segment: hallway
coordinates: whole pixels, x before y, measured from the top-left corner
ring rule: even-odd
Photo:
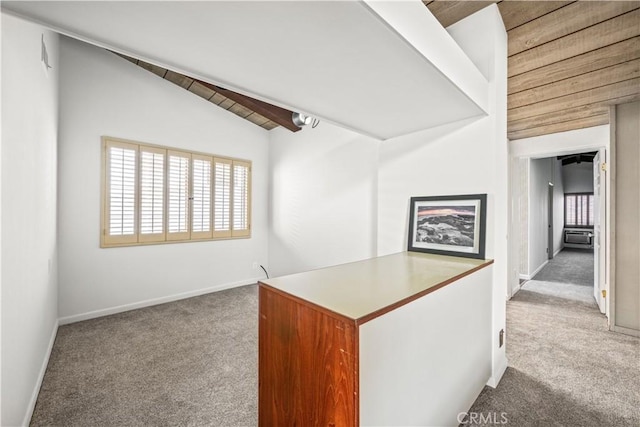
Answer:
[[[595,304],[594,293],[594,255],[592,250],[565,248],[560,252],[531,280],[525,282],[526,289],[533,292],[583,302],[589,304]]]
[[[583,286],[593,287],[594,281],[594,254],[592,249],[583,249],[565,248],[552,259],[548,263],[540,272],[533,277],[533,280],[541,281],[565,283]]]
[[[551,282],[528,281],[507,304],[507,354],[509,366],[497,389],[485,388],[470,411],[500,420],[503,413],[508,420],[508,425],[527,426],[539,425],[586,426],[640,426],[640,339],[608,331],[606,318],[598,310],[594,300],[586,301],[580,297],[581,288],[593,291],[589,287],[573,284],[568,285]],[[482,423],[467,423],[466,425],[482,425]]]

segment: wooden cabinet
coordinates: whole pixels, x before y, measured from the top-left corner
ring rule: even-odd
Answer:
[[[297,301],[265,287],[260,287],[260,347],[259,351],[260,369],[260,426],[353,426],[358,424],[356,407],[357,393],[356,326],[354,322],[339,317],[299,300]]]
[[[375,381],[375,376],[361,371],[359,364],[363,356],[369,365],[393,370],[393,360],[380,361],[360,353],[361,326],[368,323],[367,337],[376,336],[378,331],[370,328],[376,319],[388,317],[391,322],[397,321],[389,314],[420,299],[431,298],[429,294],[491,264],[492,261],[474,260],[417,253],[403,253],[269,280],[260,283],[259,298],[259,425],[263,427],[280,426],[358,426],[361,420],[360,384]],[[385,398],[385,390],[377,390],[367,398],[372,402]],[[376,343],[368,339],[368,353],[375,352]],[[490,313],[490,279],[488,283],[489,294],[487,298]],[[367,375],[367,381],[362,381],[361,375]],[[385,325],[380,322],[382,336]]]

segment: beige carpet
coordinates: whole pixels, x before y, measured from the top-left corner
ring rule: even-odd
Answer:
[[[257,422],[257,286],[248,286],[60,327],[31,423],[32,426],[255,426]]]
[[[257,426],[257,293],[254,285],[65,326],[60,328],[32,421],[32,426]],[[507,305],[507,350],[510,366],[497,389],[485,388],[471,410],[499,422],[504,411],[509,426],[635,426],[640,425],[640,340],[606,331],[606,320],[592,304],[550,295],[548,285],[544,293],[528,290],[526,285]]]
[[[640,339],[607,331],[606,319],[598,310],[594,302],[585,302],[567,292],[562,283],[557,283],[558,293],[553,295],[553,284],[527,283],[507,304],[507,353],[509,367],[496,390],[486,387],[469,412],[500,420],[503,413],[511,426],[558,426],[605,427],[640,426]],[[477,422],[464,425],[487,425]]]

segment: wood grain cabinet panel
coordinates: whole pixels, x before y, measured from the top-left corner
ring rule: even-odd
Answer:
[[[259,292],[259,406],[260,410],[259,427],[282,426],[357,426],[357,352],[355,323],[327,313],[301,301],[297,301],[261,285]]]

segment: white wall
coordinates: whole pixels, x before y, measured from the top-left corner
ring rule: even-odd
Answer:
[[[385,141],[380,146],[378,201],[378,254],[383,255],[405,250],[407,242],[407,227],[409,215],[409,200],[411,196],[488,193],[486,257],[495,259],[494,269],[492,347],[493,355],[492,378],[497,382],[506,366],[504,347],[498,348],[498,334],[505,324],[505,300],[507,293],[507,225],[508,219],[507,200],[508,190],[506,122],[506,33],[497,7],[493,5],[447,29],[466,52],[473,52],[471,58],[490,83],[490,109],[489,116],[450,124],[408,136]]]
[[[492,266],[488,266],[445,287],[365,323],[359,327],[359,353],[360,423],[364,426],[457,426],[459,414],[468,411],[482,390],[491,374],[491,341],[486,339],[492,329],[491,303],[492,293]],[[446,325],[446,327],[433,327],[433,325]]]
[[[583,162],[581,163],[574,163],[566,165],[562,167],[562,173],[565,184],[565,193],[593,193],[594,189],[593,164],[592,162]]]
[[[526,275],[531,278],[537,273],[548,260],[548,226],[549,222],[548,213],[549,184],[552,180],[553,166],[552,159],[546,158],[544,159],[534,159],[530,160],[529,176],[529,243],[528,247],[529,261],[529,270]]]
[[[523,241],[528,243],[527,251],[528,255],[527,268],[521,271],[522,276],[527,279],[531,279],[548,261],[548,255],[547,248],[551,249],[548,242],[549,208],[549,183],[553,183],[553,251],[556,255],[564,246],[563,240],[564,218],[564,194],[566,190],[563,178],[561,162],[554,157],[539,159],[529,159],[529,181],[528,186],[525,190],[528,194],[528,232]]]
[[[553,166],[554,170],[552,176],[552,181],[554,184],[554,189],[553,208],[554,212],[553,217],[553,226],[554,242],[553,246],[554,250],[554,255],[563,249],[564,245],[563,231],[564,229],[564,193],[566,192],[562,170],[562,160],[552,159]]]
[[[3,426],[20,425],[29,421],[57,326],[57,291],[56,192],[56,172],[58,121],[58,74],[60,65],[58,58],[58,36],[39,27],[2,14],[2,143],[1,149],[2,191],[2,251],[2,336],[1,401]],[[46,72],[41,60],[41,40],[43,34],[52,68]]]
[[[327,123],[321,122],[315,129],[305,128],[295,134],[283,129],[276,129],[270,132],[270,201],[269,272],[272,277],[369,258],[376,255],[376,231],[377,209],[376,197],[378,140],[363,136]]]
[[[61,73],[59,193],[60,307],[61,321],[77,320],[152,302],[159,302],[176,295],[190,295],[227,286],[252,282],[263,273],[252,269],[252,262],[267,263],[267,226],[268,137],[266,131],[108,52],[81,42],[63,37],[61,41]],[[253,164],[252,235],[250,239],[171,244],[103,249],[99,247],[101,176],[100,138],[104,135],[252,160]]]
[[[529,266],[529,250],[528,245],[529,225],[529,193],[528,189],[529,183],[529,174],[530,164],[529,159],[515,158],[514,163],[518,179],[518,187],[513,189],[512,198],[516,200],[518,212],[514,217],[514,221],[519,222],[517,229],[517,233],[512,233],[511,237],[514,248],[517,242],[517,250],[519,253],[519,259],[518,263],[519,267],[519,279],[524,278],[520,276],[528,276]],[[512,283],[512,289],[516,289],[520,286],[519,281]]]

